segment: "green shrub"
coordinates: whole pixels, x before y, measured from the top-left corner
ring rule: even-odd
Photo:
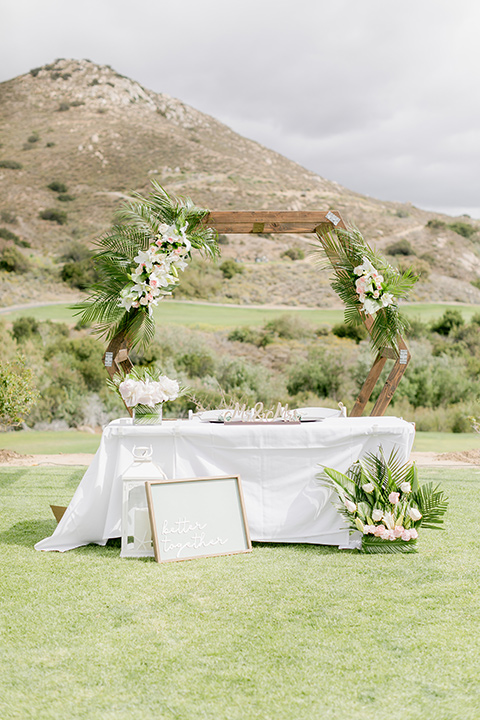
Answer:
[[[449,228],[458,234],[465,238],[470,238],[477,233],[477,228],[468,223],[461,221],[456,221],[449,224]]]
[[[476,278],[478,279],[472,280],[470,284],[478,289],[480,289],[480,278]]]
[[[16,341],[20,343],[31,339],[37,335],[40,339],[39,330],[39,323],[34,317],[28,316],[22,316],[14,321],[12,327],[12,334]]]
[[[452,330],[461,326],[464,324],[464,319],[460,311],[456,310],[447,310],[438,321],[432,323],[431,328],[432,331],[445,336],[449,335]]]
[[[333,326],[332,333],[336,336],[340,338],[348,338],[354,340],[358,344],[367,337],[368,334],[366,328],[362,325],[355,326],[344,323],[340,323]]]
[[[41,67],[37,67],[30,70],[30,74],[35,78],[42,69]]]
[[[203,351],[195,351],[186,353],[179,357],[176,361],[176,365],[183,369],[189,377],[198,377],[213,376],[215,369],[215,361],[213,357],[209,352]]]
[[[27,137],[28,143],[33,144],[39,141],[40,137],[38,133],[39,132],[33,132],[28,138]]]
[[[80,100],[75,100],[70,103],[71,107],[77,107],[85,105],[85,102]]]
[[[298,339],[314,337],[314,329],[312,325],[293,315],[286,313],[268,322],[264,327],[264,333],[276,337],[287,339]]]
[[[98,280],[99,276],[92,263],[91,260],[85,260],[81,262],[73,262],[65,263],[62,268],[60,274],[62,281],[74,288],[85,289],[89,287]]]
[[[441,230],[446,229],[447,225],[444,221],[437,219],[431,219],[426,223],[426,227],[429,229],[434,230]]]
[[[475,313],[471,318],[470,322],[471,324],[480,326],[480,313]]]
[[[174,297],[180,297],[204,299],[214,296],[222,289],[221,281],[222,275],[218,268],[208,261],[195,259],[190,264],[180,278],[179,286],[173,291]]]
[[[413,249],[410,243],[405,239],[401,239],[385,247],[385,252],[389,255],[395,256],[398,255],[404,255],[406,256],[415,254]]]
[[[49,142],[47,142],[46,145],[47,148],[55,147],[56,143],[51,141]]]
[[[224,277],[225,278],[230,279],[236,275],[244,272],[244,267],[232,259],[226,259],[219,267]]]
[[[11,169],[22,169],[23,165],[20,163],[16,161],[10,160],[0,160],[0,168]]]
[[[395,214],[395,215],[400,218],[405,218],[409,217],[409,213],[406,209],[402,208],[398,208]]]
[[[0,238],[7,240],[12,241],[18,246],[27,248],[32,247],[28,241],[23,240],[17,235],[11,231],[6,228],[0,228]]]
[[[70,107],[69,103],[65,102],[61,102],[58,108],[58,112],[62,112],[66,111],[70,109]]]
[[[14,233],[6,228],[0,227],[0,238],[18,243],[20,240],[19,236]]]
[[[345,370],[338,357],[320,348],[310,352],[307,361],[301,362],[294,366],[290,371],[287,384],[287,390],[292,396],[301,393],[313,393],[321,398],[339,399],[340,392],[343,386]]]
[[[4,270],[8,272],[13,272],[21,274],[26,272],[30,269],[30,264],[27,258],[19,251],[15,247],[7,246],[0,251],[0,269]]]
[[[229,245],[229,240],[227,236],[223,234],[219,234],[221,235],[218,235],[217,241],[219,245]]]
[[[282,253],[281,252],[281,257],[285,257],[291,259],[292,261],[301,260],[305,259],[305,251],[301,248],[297,246],[294,246],[289,248]]]
[[[76,197],[66,193],[62,193],[57,196],[57,200],[58,200],[62,202],[68,202],[73,201],[77,198],[74,198]]]
[[[66,184],[62,182],[58,181],[53,181],[46,187],[51,190],[55,192],[62,193],[66,193],[68,189]]]
[[[15,213],[11,211],[7,210],[2,210],[0,214],[1,221],[10,224],[16,224],[17,220]]]
[[[50,208],[44,210],[39,213],[39,217],[42,219],[54,222],[60,225],[67,224],[68,220],[67,213],[64,211]]]
[[[18,425],[26,419],[37,400],[38,395],[34,382],[32,370],[26,367],[25,360],[22,356],[18,356],[13,362],[0,362],[0,426],[3,430],[10,426]]]
[[[236,328],[229,333],[228,338],[229,341],[235,342],[249,343],[258,346],[264,346],[264,341],[267,336],[266,334],[259,330],[248,326],[244,326]],[[273,335],[269,336],[271,343],[273,340]]]

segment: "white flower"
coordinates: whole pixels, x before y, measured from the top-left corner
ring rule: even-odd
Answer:
[[[347,499],[345,499],[345,506],[347,510],[351,513],[355,512],[357,508],[356,504],[353,502]]]
[[[363,485],[362,484],[362,489],[367,493],[371,493],[374,491],[375,487],[373,483],[367,483]]]
[[[120,394],[128,407],[135,406],[139,402],[137,398],[138,393],[140,388],[140,382],[132,379],[125,379],[119,386],[119,390]]]
[[[144,266],[148,270],[152,270],[153,260],[153,255],[152,248],[150,248],[146,251],[141,251],[134,257],[134,261],[140,266]],[[138,273],[138,267],[137,270]]]
[[[372,519],[376,522],[381,521],[383,517],[383,511],[380,509],[374,509],[372,513]]]
[[[354,268],[354,273],[357,275],[361,275],[369,273],[376,273],[375,269],[369,260],[365,256],[362,259],[362,264]]]
[[[421,519],[422,518],[422,514],[420,512],[417,508],[411,507],[408,512],[409,515],[411,519],[415,522]]]
[[[388,529],[393,530],[394,526],[395,528],[394,518],[392,513],[385,513],[383,516],[383,521]]]
[[[166,400],[173,400],[177,398],[179,393],[180,389],[178,382],[169,378],[166,376],[161,376],[159,379],[159,383]]]
[[[383,307],[386,307],[395,303],[395,297],[390,293],[386,292],[381,296],[380,301]]]
[[[411,485],[410,483],[405,481],[406,482],[402,482],[400,486],[400,490],[404,493],[410,493],[411,491]]]
[[[383,303],[383,298],[380,299],[380,301],[372,300],[366,298],[363,303],[363,307],[366,314],[371,315],[375,314],[380,308],[382,306],[381,303]]]

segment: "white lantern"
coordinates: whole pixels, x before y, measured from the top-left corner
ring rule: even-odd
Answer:
[[[121,557],[153,557],[154,553],[145,486],[145,481],[167,479],[162,469],[152,461],[153,447],[135,446],[133,450],[134,461],[128,468],[122,476],[123,494],[122,502]]]

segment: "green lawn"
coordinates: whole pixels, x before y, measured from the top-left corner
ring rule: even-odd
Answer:
[[[4,433],[0,433],[0,448],[14,450],[23,454],[95,453],[100,442],[100,436],[72,430],[71,431],[51,432],[23,431]],[[424,432],[416,432],[414,451],[420,452],[425,451],[430,451],[439,453],[469,450],[480,447],[480,435],[473,433],[458,434],[450,433]]]
[[[158,326],[164,324],[185,325],[194,327],[217,328],[226,328],[247,325],[258,327],[286,312],[294,314],[317,325],[339,323],[343,318],[343,309],[300,309],[290,308],[281,310],[253,307],[234,307],[170,301],[165,301],[156,308],[155,315]],[[441,304],[405,304],[402,309],[409,318],[415,317],[427,322],[439,317],[448,309],[459,309],[467,322],[474,314],[480,312],[480,307],[473,305],[469,306]],[[7,320],[13,320],[21,316],[32,316],[39,320],[55,320],[75,324],[79,318],[74,317],[69,305],[46,305],[36,308],[30,308],[0,313]]]
[[[422,471],[422,478],[441,482],[450,499],[445,532],[423,531],[418,556],[370,556],[318,546],[256,544],[251,554],[158,565],[153,560],[120,560],[118,540],[104,547],[90,546],[65,553],[37,553],[32,546],[56,527],[48,505],[68,503],[83,472],[77,469],[1,468],[0,473],[1,516],[0,521],[2,668],[0,679],[0,717],[4,720],[143,720],[147,718],[191,720],[370,720],[381,716],[394,720],[472,720],[478,717],[478,683],[480,659],[474,640],[480,631],[478,539],[476,534],[477,508],[470,500],[480,492],[480,468]]]

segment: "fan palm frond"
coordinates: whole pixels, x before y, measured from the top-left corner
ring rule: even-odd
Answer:
[[[396,298],[405,298],[418,278],[411,269],[401,274],[386,262],[364,239],[360,232],[355,228],[337,229],[324,225],[316,229],[320,247],[316,252],[317,262],[323,268],[328,268],[333,271],[331,287],[345,304],[345,323],[355,325],[363,323],[366,315],[355,286],[357,277],[354,271],[366,257],[384,278],[382,285],[383,292],[387,292]],[[385,347],[390,347],[399,355],[399,339],[409,325],[406,319],[400,314],[397,304],[391,304],[376,310],[373,316],[373,323],[369,330],[372,347],[378,351]]]

